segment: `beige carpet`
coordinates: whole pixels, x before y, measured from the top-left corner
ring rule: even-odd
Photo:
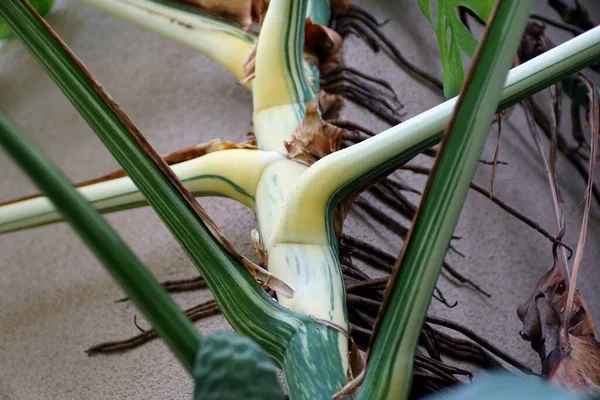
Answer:
[[[83,350],[106,339],[125,338],[138,332],[132,321],[137,312],[133,304],[113,302],[123,294],[66,223],[1,236],[0,249],[0,399],[190,399],[192,383],[159,339],[137,350],[113,356],[88,357]],[[61,0],[48,20],[125,109],[160,152],[168,152],[217,137],[240,141],[251,128],[251,95],[235,80],[205,57],[72,0]],[[478,193],[470,193],[456,233],[463,237],[456,245],[465,255],[464,259],[452,254],[448,258],[454,266],[493,294],[489,300],[442,277],[439,284],[448,299],[460,301],[451,311],[434,301],[431,308],[434,313],[463,322],[526,363],[535,364],[536,356],[519,336],[520,323],[515,314],[517,305],[526,299],[540,276],[553,265],[549,241],[508,215]],[[89,179],[114,170],[118,166],[52,82],[17,41],[0,44],[0,108],[16,121],[73,182]],[[550,230],[554,227],[546,182],[520,108],[516,108],[502,131],[500,159],[509,163],[499,168],[495,184],[496,194]],[[195,269],[150,208],[115,213],[106,218],[160,280],[195,276]],[[378,18],[392,18],[385,31],[409,59],[439,76],[436,43],[414,0],[399,0],[388,6],[370,6]],[[399,69],[383,54],[374,54],[357,38],[348,39],[345,52],[350,65],[389,80],[403,100],[407,119],[444,100]],[[255,219],[249,211],[228,200],[201,199],[203,205],[244,253],[251,255],[250,234]],[[599,232],[598,206],[594,205],[580,285],[591,309],[600,315]],[[560,172],[568,219],[567,243],[576,245],[584,185],[574,169],[561,159]],[[0,157],[0,201],[31,193],[35,189],[3,153]],[[395,253],[399,250],[399,241],[390,234],[375,231],[356,217],[347,229]],[[350,104],[345,111],[347,118],[381,131],[386,126]],[[203,333],[229,327],[220,315],[197,324]],[[210,297],[208,292],[176,295],[183,308]],[[491,168],[481,165],[474,180],[487,186]],[[493,129],[483,158],[491,159],[497,135]],[[558,42],[569,37],[551,30],[551,37]],[[538,11],[553,15],[539,0]],[[407,173],[402,178],[414,182],[423,182]]]

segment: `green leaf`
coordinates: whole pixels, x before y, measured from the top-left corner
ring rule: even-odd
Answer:
[[[194,327],[157,281],[90,204],[77,192],[66,178],[18,128],[0,112],[0,144],[14,160],[40,188],[43,193],[47,196],[93,252],[144,314],[160,336],[164,339],[184,367],[191,371],[201,338]]]
[[[253,340],[248,337],[229,331],[218,331],[204,338],[202,346],[197,354],[194,371],[195,390],[194,391],[194,400],[244,400],[283,399],[284,395],[276,377],[276,367],[272,361]]]
[[[55,0],[28,0],[29,2],[40,15],[44,17],[51,11],[55,4]],[[10,27],[4,20],[0,19],[0,40],[9,39],[15,37]]]
[[[473,57],[477,46],[477,41],[457,15],[457,7],[462,6],[471,10],[482,20],[487,21],[494,6],[494,0],[437,0],[437,17],[434,21],[431,11],[430,0],[418,0],[419,7],[434,28],[440,50],[443,72],[444,94],[448,99],[457,95],[465,77],[465,70],[462,58],[463,54],[471,58]]]
[[[374,346],[371,353],[360,398],[400,399],[408,397],[412,376],[414,355],[425,317],[443,261],[466,197],[496,110],[501,99],[505,80],[528,20],[532,0],[499,0],[498,6],[480,44],[478,55],[474,60],[470,73],[460,95],[452,118],[449,123],[435,164],[401,254],[386,290],[385,301],[373,334]]]
[[[540,399],[549,400],[583,400],[586,398],[578,394],[547,383],[539,378],[522,378],[509,373],[494,373],[490,376],[478,379],[474,384],[470,385],[466,384],[455,387],[453,391],[429,396],[422,400],[503,400],[507,399],[516,400],[536,400]]]

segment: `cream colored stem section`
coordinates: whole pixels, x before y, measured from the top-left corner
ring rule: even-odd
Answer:
[[[215,195],[231,198],[254,209],[256,190],[259,180],[266,166],[284,157],[275,152],[264,152],[256,150],[232,149],[210,153],[172,166],[173,170],[189,190],[196,195]],[[141,206],[147,204],[143,196],[128,177],[123,177],[82,187],[77,190],[100,212],[108,212]],[[39,197],[0,207],[0,233],[13,231],[60,221],[62,217],[46,197]]]
[[[348,322],[345,307],[345,294],[338,255],[335,249],[335,243],[331,244],[322,237],[316,236],[302,243],[278,243],[265,249],[267,253],[269,271],[278,278],[284,280],[295,292],[294,297],[289,299],[281,297],[279,302],[288,309],[334,323],[344,329],[348,329]],[[283,217],[281,213],[291,192],[308,167],[288,159],[283,159],[273,163],[266,167],[258,185],[256,196],[256,210],[262,241],[267,244],[275,227]],[[342,334],[338,334],[338,345],[342,362],[341,368],[345,371],[347,367],[347,338]],[[309,224],[313,223],[324,225],[325,213],[310,212],[303,216]]]
[[[210,57],[238,79],[244,76],[243,61],[250,52],[256,40],[255,34],[243,31],[240,27],[226,23],[210,16],[199,15],[163,5],[149,0],[80,0],[81,2],[92,6],[112,15],[159,34],[166,38],[182,44]],[[250,88],[250,82],[246,86]]]
[[[304,103],[310,100],[314,96],[306,78],[303,65],[303,50],[306,9],[307,0],[271,0],[261,30],[256,51],[254,98],[254,110],[256,111],[285,104]]]
[[[269,248],[277,244],[290,242],[299,243],[314,242],[315,237],[323,237],[323,231],[328,228],[323,222],[319,223],[305,218],[306,213],[324,215],[327,211],[330,199],[342,188],[373,170],[390,163],[411,148],[430,142],[443,131],[452,113],[457,100],[453,98],[425,112],[360,143],[329,155],[315,163],[304,173],[286,201],[285,206],[267,246]],[[508,75],[502,97],[502,101],[523,97],[523,93],[532,94],[532,88],[544,89],[545,83],[571,72],[575,66],[583,65],[593,59],[600,51],[600,27],[597,27],[511,70]]]
[[[253,86],[254,123],[259,149],[278,151],[286,155],[284,141],[289,140],[293,131],[304,119],[306,103],[316,96],[318,89],[318,76],[308,60],[304,61],[303,48],[307,0],[271,0],[261,31],[256,50],[255,76]]]

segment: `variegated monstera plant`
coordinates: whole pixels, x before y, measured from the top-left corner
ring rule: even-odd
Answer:
[[[0,232],[5,233],[64,220],[69,221],[154,326],[135,340],[145,341],[158,333],[196,380],[196,399],[283,398],[274,374],[275,364],[284,371],[287,392],[292,399],[344,398],[395,399],[438,392],[454,384],[465,371],[441,362],[438,352],[461,351],[485,362],[494,359],[483,348],[525,372],[530,370],[463,327],[430,316],[423,325],[441,268],[468,282],[443,261],[491,123],[497,113],[596,62],[600,56],[600,30],[595,28],[556,48],[525,52],[524,37],[543,41],[529,22],[531,0],[438,1],[436,14],[427,0],[417,1],[437,35],[444,72],[443,84],[409,64],[408,68],[453,99],[400,124],[395,95],[386,82],[346,66],[337,55],[347,34],[362,36],[373,48],[382,47],[401,64],[406,61],[379,29],[380,25],[368,12],[343,0],[80,0],[211,57],[253,93],[253,134],[243,143],[214,140],[160,157],[123,111],[38,13],[51,9],[48,1],[4,0],[0,3],[3,36],[15,35],[47,71],[124,169],[73,187],[4,116],[0,122],[0,142],[44,193],[0,205]],[[137,207],[150,204],[186,251],[202,277],[160,286],[98,214]],[[570,310],[589,314],[574,285],[581,255],[579,247],[571,273],[568,263],[540,284],[539,294],[554,288],[547,301],[560,303],[566,332],[542,359],[553,359],[549,376],[580,389],[589,389],[591,371],[577,371],[583,383],[564,376],[583,365],[574,358],[583,347],[598,360],[595,330],[584,317],[578,326]],[[251,236],[260,262],[256,264],[238,252],[195,200],[195,196],[224,196],[254,209],[258,223]],[[399,259],[343,233],[343,223],[352,205],[357,205],[406,239]],[[422,151],[437,157],[418,208],[403,193],[412,189],[387,176]],[[395,126],[379,134],[335,117],[345,97]],[[583,96],[592,134],[590,176],[594,166],[598,125],[595,86],[582,78],[571,85]],[[183,313],[164,291],[206,286],[216,299]],[[242,336],[223,334],[201,337],[189,321],[220,311]],[[357,196],[365,191],[414,221],[410,230],[392,222],[381,210]],[[370,279],[352,260],[357,259],[389,273],[389,277]],[[464,332],[475,342],[461,343],[432,326],[441,325]],[[470,32],[465,17],[480,21],[487,28],[479,43]],[[519,312],[533,332],[530,319],[540,315],[536,299]],[[90,352],[120,351],[132,342],[115,342],[93,347]],[[499,383],[503,390],[525,392],[520,383]],[[474,57],[469,72],[465,75],[462,54]],[[556,243],[560,254],[565,254],[560,239],[539,229]],[[419,343],[427,349],[428,355],[414,352]],[[476,392],[461,397],[480,398]],[[430,149],[442,140],[439,151]]]

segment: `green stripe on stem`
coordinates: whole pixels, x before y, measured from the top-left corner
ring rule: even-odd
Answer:
[[[74,57],[46,23],[21,0],[0,1],[0,17],[4,18],[25,46],[45,69],[111,152],[189,256],[206,280],[222,311],[234,328],[256,340],[270,356],[281,363],[288,343],[304,319],[290,312],[272,301],[239,262],[235,259],[218,243],[190,205],[138,143],[129,130],[137,130],[124,114],[117,114],[115,105],[99,85],[86,72],[82,64]]]
[[[377,399],[408,398],[412,376],[414,355],[424,320],[443,261],[466,197],[496,110],[501,97],[504,83],[522,37],[529,15],[532,0],[503,0],[496,2],[497,6],[479,47],[450,122],[432,173],[429,179],[418,210],[387,289],[378,323],[374,330],[372,351],[370,355],[364,384],[360,394],[361,398]]]

